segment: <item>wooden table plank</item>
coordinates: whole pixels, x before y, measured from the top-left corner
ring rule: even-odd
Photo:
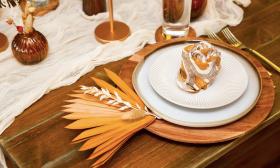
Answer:
[[[280,29],[276,27],[280,27],[280,22],[278,21],[280,17],[280,1],[278,1],[278,2],[274,4],[261,9],[260,10],[260,11],[247,17],[243,20],[241,24],[236,27],[232,28],[233,32],[236,34],[239,39],[243,39],[241,40],[250,47],[254,48],[258,48],[262,45],[264,45],[270,41],[273,41],[276,37],[280,35]]]
[[[80,79],[75,84],[58,89],[49,93],[30,107],[21,115],[16,120],[0,137],[0,143],[10,160],[19,167],[27,168],[48,167],[54,168],[57,167],[87,167],[93,162],[85,160],[89,153],[87,152],[78,152],[77,149],[81,144],[70,144],[72,138],[79,132],[63,129],[70,122],[60,118],[62,114],[60,110],[64,100],[68,99],[68,94],[82,84],[87,85],[93,84],[90,77],[96,75],[103,78],[102,68],[106,67],[118,72],[125,60],[123,60],[103,66],[97,68]],[[246,136],[230,142],[210,145],[197,145],[180,143],[164,139],[154,135],[144,130],[138,133],[123,146],[112,159],[104,167],[140,167],[164,167],[168,168],[189,167],[205,167],[221,157],[221,161],[217,161],[212,164],[215,165],[231,163],[233,166],[240,159],[237,157],[227,162],[231,150],[237,152],[246,147],[239,145],[248,142],[254,143],[254,139],[250,141],[250,137],[254,134],[273,123],[277,123],[277,120],[280,116],[280,75],[276,74],[272,69],[266,66],[273,74],[273,79],[276,86],[276,101],[269,119],[257,129]],[[231,28],[240,40],[252,47],[255,47],[262,53],[279,65],[280,65],[279,49],[280,23],[279,17],[280,2],[277,0],[269,0],[265,2],[262,0],[254,0],[249,8],[245,10],[245,16],[244,20],[238,27]],[[271,135],[260,132],[259,136],[264,138]],[[274,129],[272,133],[278,133],[277,129]],[[278,142],[272,139],[272,143]],[[249,147],[246,151],[251,152]],[[247,155],[253,157],[251,153]],[[264,139],[260,142],[264,143]]]

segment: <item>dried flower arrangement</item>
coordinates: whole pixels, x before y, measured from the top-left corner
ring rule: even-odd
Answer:
[[[85,130],[73,139],[73,143],[77,143],[84,142],[80,149],[82,151],[94,149],[93,153],[89,157],[88,159],[97,159],[91,167],[98,167],[104,164],[108,160],[109,160],[116,151],[135,133],[151,124],[156,119],[155,115],[151,113],[138,96],[120,77],[113,72],[107,69],[105,69],[106,74],[114,83],[119,88],[117,88],[102,80],[97,78],[92,78],[97,85],[92,87],[82,86],[75,94],[71,94],[72,99],[65,101],[71,104],[63,106],[65,107],[64,112],[71,113],[64,116],[63,118],[70,120],[76,120],[65,128],[70,129],[76,129]]]
[[[26,5],[24,11],[23,9],[22,18],[23,26],[19,26],[15,24],[14,20],[12,18],[8,18],[7,23],[10,25],[14,25],[19,33],[26,33],[24,34],[32,33],[33,31],[33,25],[34,19],[33,14],[35,10],[35,7],[32,6],[31,2],[28,1]]]

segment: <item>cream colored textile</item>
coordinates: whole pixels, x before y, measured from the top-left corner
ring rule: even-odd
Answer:
[[[36,65],[30,66],[24,66],[17,62],[12,55],[11,48],[0,54],[0,134],[14,121],[15,117],[45,94],[52,90],[63,86],[72,84],[83,75],[92,70],[97,66],[124,58],[143,48],[145,44],[154,42],[154,32],[157,27],[161,25],[162,19],[161,0],[115,0],[115,15],[117,19],[125,22],[130,26],[132,33],[130,37],[124,42],[116,42],[104,45],[97,43],[93,35],[94,28],[100,23],[106,20],[108,14],[104,13],[91,17],[83,17],[81,10],[81,0],[60,0],[60,6],[54,11],[46,15],[35,20],[35,28],[44,34],[48,38],[50,48],[48,57],[42,62]],[[218,31],[223,27],[227,25],[235,26],[240,23],[243,17],[243,10],[231,0],[208,0],[208,4],[204,14],[201,18],[191,24],[196,30],[198,35],[206,34],[209,31]],[[9,16],[13,17],[19,25],[20,21],[19,9],[0,9],[0,30],[6,34],[11,42],[13,37],[16,33],[15,29],[9,26],[5,23],[5,19]],[[238,3],[247,7],[251,2],[247,0],[235,0]],[[2,158],[2,167],[5,167],[5,163]]]

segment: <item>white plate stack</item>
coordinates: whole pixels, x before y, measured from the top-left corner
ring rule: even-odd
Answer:
[[[138,65],[133,74],[133,84],[136,91],[138,93],[145,103],[156,115],[165,120],[178,125],[192,127],[211,127],[220,126],[234,121],[249,113],[256,103],[260,93],[260,80],[258,75],[254,68],[247,60],[235,53],[219,46],[215,46],[221,53],[221,64],[222,68],[214,82],[208,89],[200,91],[199,93],[189,93],[182,90],[177,86],[176,81],[178,70],[179,72],[182,50],[182,49],[193,41],[182,44],[174,45],[161,49],[150,55],[142,64]]]

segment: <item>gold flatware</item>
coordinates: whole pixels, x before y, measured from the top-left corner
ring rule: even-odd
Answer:
[[[233,46],[249,52],[252,53],[258,57],[273,68],[275,70],[280,73],[280,67],[275,64],[268,59],[264,56],[255,50],[252,49],[243,44],[242,42],[238,40],[228,28],[226,28],[222,30],[222,32],[225,37],[229,43]]]
[[[223,42],[224,42],[216,33],[212,32],[208,32],[208,37],[211,39],[217,40]],[[268,76],[272,76],[272,75],[268,70],[267,73],[270,75]],[[234,47],[235,47],[235,46],[234,45]]]
[[[211,39],[213,39],[224,42],[216,33],[212,32],[208,32],[208,37]]]

